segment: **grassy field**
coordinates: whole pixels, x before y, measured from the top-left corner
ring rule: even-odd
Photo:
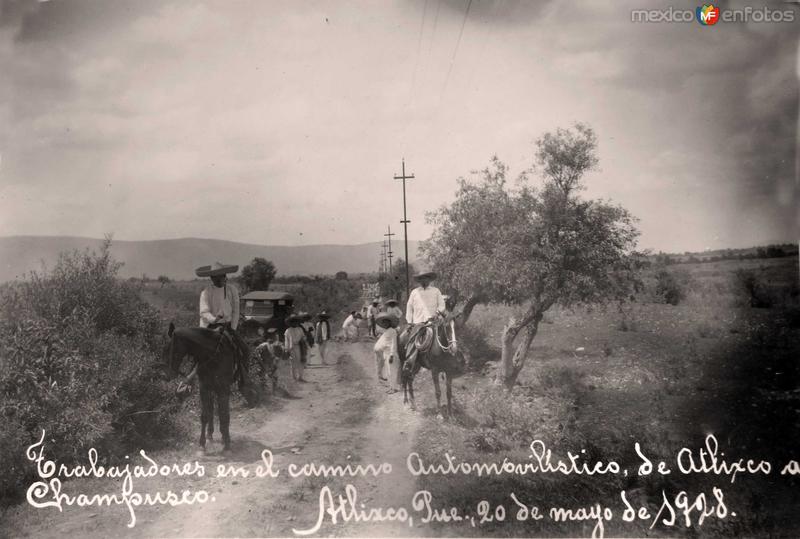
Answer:
[[[793,458],[800,438],[800,309],[798,305],[798,258],[783,258],[668,266],[684,296],[677,306],[663,303],[655,292],[655,269],[645,275],[646,289],[633,304],[592,309],[554,310],[545,317],[518,385],[509,396],[492,387],[494,362],[499,356],[499,337],[511,307],[494,305],[477,308],[468,324],[474,364],[488,360],[481,372],[463,377],[455,386],[459,409],[456,420],[446,424],[431,422],[417,443],[419,452],[431,461],[441,461],[446,452],[466,461],[529,461],[531,440],[540,439],[562,459],[569,450],[588,462],[613,460],[633,473],[596,477],[543,474],[495,478],[425,476],[420,483],[443,505],[455,505],[474,515],[479,500],[517,511],[509,493],[538,506],[587,507],[598,502],[613,508],[616,518],[605,524],[606,535],[747,536],[797,536],[800,532],[800,518],[796,516],[798,480],[778,474],[784,463]],[[661,459],[673,466],[677,452],[683,447],[700,448],[712,432],[726,456],[770,460],[775,468],[769,476],[738,476],[732,486],[728,478],[707,474],[637,476],[634,472],[642,462],[633,450],[636,441],[652,460]],[[724,519],[707,518],[700,527],[695,513],[690,526],[648,528],[651,521],[620,523],[620,490],[656,514],[662,502],[662,490],[670,497],[683,490],[694,496],[704,491],[711,500],[714,485],[723,489],[726,505],[738,515]],[[595,520],[577,524],[507,520],[459,529],[457,533],[480,535],[591,535]],[[763,297],[771,308],[750,308],[752,294]]]

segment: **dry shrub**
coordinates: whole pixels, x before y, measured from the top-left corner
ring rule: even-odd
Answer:
[[[473,397],[478,427],[471,440],[475,448],[484,451],[496,451],[504,448],[527,447],[534,438],[544,440],[549,444],[578,445],[584,441],[576,429],[577,401],[586,389],[582,381],[583,375],[569,368],[544,366],[540,368],[533,386],[516,388],[510,393],[497,387],[482,388]]]

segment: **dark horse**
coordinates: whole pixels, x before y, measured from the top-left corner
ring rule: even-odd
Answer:
[[[209,438],[212,438],[213,426],[214,399],[216,398],[220,429],[225,451],[230,450],[230,400],[231,386],[236,377],[236,350],[233,343],[219,331],[197,327],[176,329],[171,322],[168,335],[171,339],[165,350],[165,361],[173,372],[180,374],[180,366],[186,356],[190,356],[196,362],[201,404],[201,431],[199,443],[201,450],[205,450],[207,425]]]
[[[448,417],[452,417],[452,379],[464,372],[466,365],[466,359],[462,352],[458,350],[453,323],[455,316],[448,316],[443,323],[438,325],[433,322],[423,324],[419,332],[415,331],[413,337],[419,334],[427,328],[433,333],[432,340],[429,347],[418,350],[413,368],[409,369],[401,367],[401,379],[404,395],[404,404],[410,402],[411,408],[415,407],[413,387],[413,381],[416,375],[423,366],[431,372],[434,386],[437,404],[437,411],[441,410],[441,390],[439,380],[441,373],[445,375],[447,410]],[[399,340],[399,347],[404,358],[408,343],[412,335],[405,333]]]

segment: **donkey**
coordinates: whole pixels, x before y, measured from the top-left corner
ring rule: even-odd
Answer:
[[[412,370],[401,364],[401,379],[404,395],[404,404],[410,403],[411,409],[415,408],[413,385],[413,381],[416,375],[423,366],[431,372],[437,403],[437,411],[441,411],[441,390],[439,380],[442,373],[445,377],[447,408],[448,417],[452,417],[452,379],[464,372],[466,365],[466,359],[463,353],[458,350],[453,321],[456,315],[447,317],[444,323],[440,325],[430,322],[422,326],[421,330],[416,332],[412,335],[406,332],[399,337],[399,346],[405,363],[405,353],[408,349],[408,342],[427,329],[433,333],[432,340],[429,347],[417,350],[417,356]],[[451,335],[446,335],[449,328]]]
[[[171,322],[168,333],[170,340],[164,351],[164,361],[174,373],[181,374],[180,367],[185,356],[191,356],[196,362],[201,408],[201,432],[199,442],[201,452],[205,452],[207,426],[209,439],[213,434],[213,424],[214,402],[216,398],[220,429],[225,452],[230,450],[230,400],[231,386],[235,379],[239,378],[241,390],[244,378],[236,372],[236,350],[233,344],[224,334],[210,329],[197,327],[176,329]]]

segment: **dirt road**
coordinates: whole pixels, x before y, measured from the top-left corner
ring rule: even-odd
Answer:
[[[136,507],[136,527],[128,528],[131,512],[124,506],[65,507],[63,513],[52,507],[36,509],[25,503],[6,514],[5,533],[11,536],[51,537],[163,537],[294,536],[293,530],[314,529],[319,513],[320,490],[329,485],[334,496],[343,495],[346,482],[357,488],[357,506],[389,508],[403,506],[410,510],[415,487],[413,478],[405,471],[405,463],[421,418],[403,408],[401,394],[386,395],[386,386],[377,383],[370,342],[330,344],[327,356],[331,365],[309,367],[306,372],[309,383],[289,386],[292,398],[272,398],[268,405],[254,409],[233,408],[231,422],[232,452],[223,454],[217,438],[205,456],[197,457],[195,444],[187,442],[185,449],[150,455],[159,465],[197,461],[205,467],[205,476],[135,479],[135,492],[206,490],[210,501],[173,507],[161,505]],[[332,525],[328,516],[313,536],[416,536],[426,533],[417,522],[341,522]],[[395,471],[390,475],[329,480],[317,477],[288,477],[289,464],[377,464],[389,462]],[[217,465],[245,467],[252,475],[261,462],[264,449],[273,454],[273,470],[279,470],[279,477],[217,477]],[[61,491],[69,494],[120,493],[120,480],[67,480]]]

